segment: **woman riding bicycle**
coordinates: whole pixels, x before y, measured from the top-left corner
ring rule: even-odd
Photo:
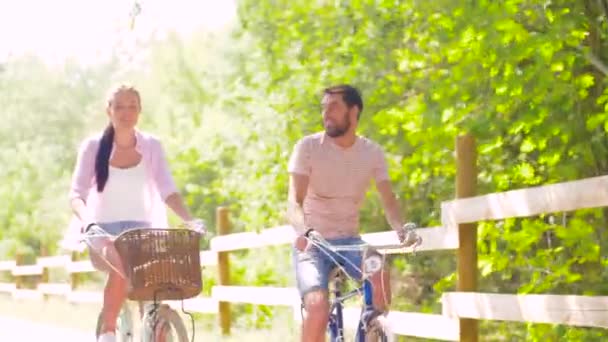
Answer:
[[[96,225],[111,235],[115,236],[130,228],[152,227],[168,227],[165,205],[169,207],[186,223],[194,222],[179,193],[170,172],[161,142],[156,138],[141,131],[136,128],[141,110],[141,98],[139,93],[133,86],[121,85],[111,90],[107,102],[106,111],[110,122],[102,133],[84,140],[79,148],[76,166],[73,174],[69,197],[75,216],[70,226],[70,231],[74,236]],[[126,279],[116,270],[121,270],[121,262],[110,238],[96,240],[94,248],[90,248],[91,261],[96,268],[109,274],[104,290],[102,315],[103,323],[98,342],[114,342],[117,317],[126,298]]]

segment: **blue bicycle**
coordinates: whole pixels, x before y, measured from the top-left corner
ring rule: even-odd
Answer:
[[[386,249],[404,249],[403,244],[393,244],[377,246],[372,246],[368,244],[354,245],[331,245],[320,236],[316,235],[309,240],[320,248],[335,252],[346,251],[359,251],[364,256],[361,271],[363,278],[362,284],[358,287],[343,294],[344,285],[349,277],[344,268],[338,261],[335,269],[330,277],[330,312],[328,326],[328,334],[331,342],[345,342],[344,325],[344,302],[349,299],[361,295],[363,298],[363,303],[355,336],[354,342],[388,342],[393,340],[393,336],[385,319],[374,310],[372,303],[372,285],[369,276],[381,270],[384,263],[383,256],[376,252],[368,253],[370,251]],[[419,238],[412,248],[416,248],[421,242]],[[302,314],[304,314],[304,308],[302,304]]]

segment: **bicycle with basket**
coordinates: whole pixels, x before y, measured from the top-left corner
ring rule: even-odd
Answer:
[[[194,341],[195,333],[194,317],[184,310],[183,301],[198,295],[202,289],[202,281],[200,255],[200,242],[205,230],[170,228],[151,228],[143,227],[128,230],[120,234],[114,239],[113,244],[120,258],[123,270],[118,270],[112,266],[127,282],[127,300],[138,302],[141,319],[140,337],[143,342],[159,341],[176,342],[189,342],[187,329],[178,312],[162,301],[181,301],[182,312],[190,316],[192,324],[192,333],[191,340]],[[119,342],[132,342],[135,336],[135,327],[132,314],[126,301],[117,319],[116,337]],[[84,233],[84,241],[91,246],[90,241],[96,237],[113,238],[96,225]],[[100,334],[102,320],[100,314],[97,325],[96,336]]]

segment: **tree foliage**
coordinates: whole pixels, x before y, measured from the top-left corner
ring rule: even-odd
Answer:
[[[212,225],[216,206],[230,206],[235,230],[257,230],[283,223],[287,179],[286,163],[295,140],[321,129],[319,109],[320,90],[331,84],[350,83],[362,88],[365,105],[359,132],[379,142],[386,151],[392,182],[409,219],[425,226],[440,225],[440,202],[453,198],[455,169],[453,152],[456,136],[469,131],[476,136],[479,154],[479,193],[488,193],[607,174],[608,168],[608,94],[606,76],[608,72],[607,7],[605,0],[403,1],[375,0],[263,1],[243,0],[239,1],[239,27],[231,32],[201,33],[185,39],[174,36],[146,43],[147,68],[128,73],[144,95],[142,127],[160,136],[169,151],[172,169],[191,209]],[[78,140],[103,120],[102,94],[115,64],[84,70],[66,64],[65,70],[50,70],[31,58],[3,64],[0,74],[0,101],[6,117],[0,126],[2,173],[0,221],[8,228],[0,231],[4,255],[26,247],[32,251],[59,236],[69,213],[64,195]],[[552,213],[538,217],[479,223],[479,270],[481,291],[506,293],[607,294],[606,213],[602,210],[582,210],[569,213]],[[454,253],[431,253],[412,259],[394,259],[397,280],[395,307],[437,313],[441,292],[455,288]],[[556,340],[564,336],[573,341],[598,341],[607,336],[604,331],[560,326],[484,323],[484,340]],[[235,280],[249,284],[290,284],[288,249],[278,249],[267,252],[239,255]],[[370,191],[362,216],[363,231],[388,230],[377,195]],[[262,265],[268,259],[283,261]],[[263,308],[260,318],[271,312]]]

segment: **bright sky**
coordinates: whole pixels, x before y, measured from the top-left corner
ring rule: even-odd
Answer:
[[[130,13],[135,0],[0,0],[0,61],[5,60],[7,56],[33,52],[51,64],[60,63],[67,57],[73,57],[85,64],[91,64],[108,54],[117,41],[132,41],[136,38],[149,36],[153,32],[163,33],[169,31],[175,31],[183,35],[198,29],[216,30],[226,27],[236,19],[236,0],[139,0],[142,10],[136,19],[134,31],[130,31]]]

